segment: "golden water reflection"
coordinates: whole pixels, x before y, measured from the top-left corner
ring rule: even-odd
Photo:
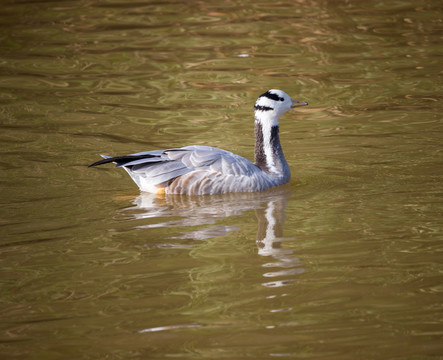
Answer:
[[[156,247],[190,248],[194,245],[176,243],[171,244],[170,239],[175,240],[185,239],[202,240],[225,236],[240,229],[236,226],[220,224],[224,219],[241,215],[254,210],[257,220],[256,242],[258,255],[272,259],[262,265],[265,270],[263,277],[280,279],[265,282],[261,285],[268,287],[276,287],[285,286],[292,282],[291,277],[305,272],[292,248],[285,248],[285,243],[295,241],[294,237],[284,237],[283,230],[286,213],[286,204],[292,192],[287,185],[261,193],[250,193],[226,194],[211,196],[197,196],[193,197],[169,195],[163,198],[144,192],[134,199],[134,205],[124,211],[130,211],[136,220],[145,219],[154,221],[147,224],[137,225],[136,229],[171,228],[184,228],[180,235],[171,237],[167,241],[155,244]]]
[[[441,24],[441,1],[257,1],[159,1],[61,1],[10,1],[2,3],[1,82],[0,100],[1,194],[2,307],[0,358],[187,358],[236,359],[280,356],[316,359],[354,359],[357,354],[366,359],[434,358],[443,353],[441,318],[442,139]],[[216,146],[252,159],[253,145],[253,103],[260,93],[275,86],[310,102],[302,116],[288,113],[281,125],[283,149],[294,175],[291,195],[271,193],[249,196],[151,200],[139,196],[132,205],[115,197],[135,187],[124,173],[110,168],[92,172],[85,168],[99,152],[122,154],[151,149],[198,144]]]

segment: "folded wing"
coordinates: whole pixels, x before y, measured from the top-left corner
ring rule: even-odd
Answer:
[[[187,174],[186,178],[190,181],[199,182],[211,180],[219,183],[224,179],[229,182],[233,182],[235,178],[250,177],[259,170],[252,162],[240,156],[227,151],[212,147],[194,145],[181,148],[175,148],[162,151],[162,150],[150,151],[132,154],[126,156],[110,157],[102,155],[103,159],[89,166],[94,166],[112,162],[116,163],[116,167],[123,167],[142,190],[153,192],[159,187],[165,187],[172,183],[174,180]],[[209,189],[207,192],[214,192]]]

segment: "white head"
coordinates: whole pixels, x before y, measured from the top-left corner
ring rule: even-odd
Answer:
[[[291,99],[291,97],[281,90],[276,89],[272,89],[259,96],[254,106],[256,120],[263,122],[263,121],[270,122],[271,126],[278,126],[278,119],[285,113],[295,107],[308,105],[307,102]]]

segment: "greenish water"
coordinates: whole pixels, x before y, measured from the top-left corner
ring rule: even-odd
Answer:
[[[215,359],[273,358],[346,359],[443,359],[442,252],[442,62],[443,10],[439,1],[228,1],[79,1],[4,1],[0,10],[0,205],[0,356],[6,359],[161,359],[169,357]],[[253,105],[258,95],[271,88],[280,88],[311,106],[286,114],[281,121],[281,140],[294,177],[288,186],[258,194],[156,198],[140,193],[124,171],[110,167],[87,169],[100,153],[114,155],[193,144],[217,146],[253,159]]]

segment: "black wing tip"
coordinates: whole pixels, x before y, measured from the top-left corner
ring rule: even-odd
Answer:
[[[89,167],[87,168],[96,166],[113,162],[117,164],[117,167],[124,166],[125,166],[125,164],[133,161],[136,160],[148,158],[158,157],[158,156],[150,154],[144,154],[142,155],[128,155],[124,156],[108,157],[106,155],[106,158],[98,161],[88,166]],[[105,157],[104,155],[101,156]]]
[[[111,158],[105,158],[107,159],[103,159],[93,163],[89,165],[88,164],[88,168],[104,164],[109,163],[115,161]]]

